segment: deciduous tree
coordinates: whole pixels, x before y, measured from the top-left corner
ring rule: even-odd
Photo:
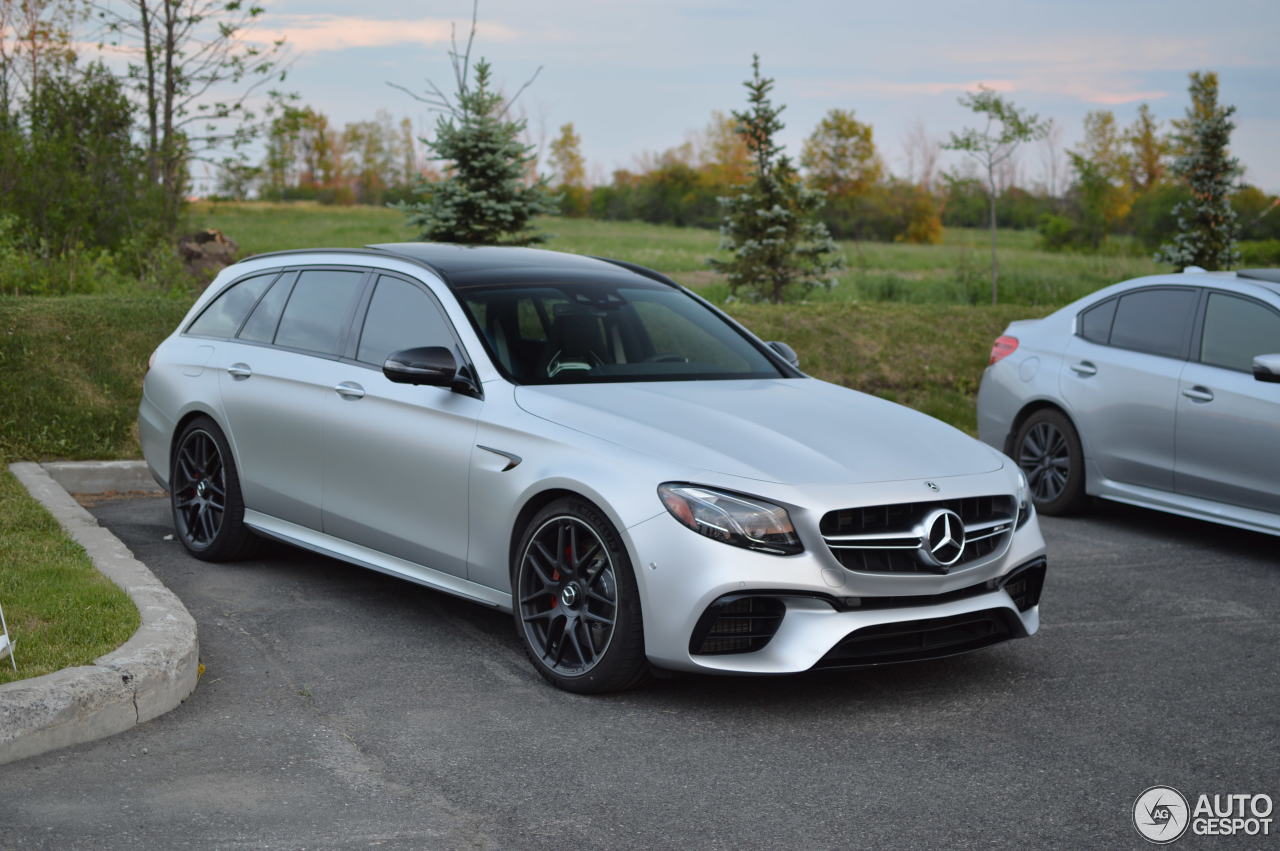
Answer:
[[[991,285],[992,303],[996,305],[998,297],[998,266],[996,248],[996,202],[998,194],[997,176],[1002,165],[1008,162],[1022,143],[1041,139],[1048,132],[1049,122],[1040,120],[1037,115],[1023,111],[991,89],[980,85],[978,92],[960,98],[960,103],[984,119],[983,128],[967,128],[961,133],[951,133],[949,142],[943,148],[962,152],[973,158],[985,173],[989,203],[991,258]]]
[[[802,148],[800,163],[806,170],[809,184],[821,191],[837,195],[861,195],[883,176],[883,165],[876,149],[871,125],[858,121],[852,110],[832,109],[821,120]]]

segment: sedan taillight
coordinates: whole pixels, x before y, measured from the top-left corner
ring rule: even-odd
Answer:
[[[994,341],[990,354],[989,365],[994,364],[1011,354],[1017,349],[1019,342],[1017,338],[1012,336],[1002,335]]]

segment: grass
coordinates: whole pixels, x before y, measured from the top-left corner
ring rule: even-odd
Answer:
[[[882,301],[915,304],[987,304],[990,299],[988,237],[986,230],[947,229],[943,245],[932,246],[842,241],[847,266],[832,291],[811,293],[809,302],[857,303]],[[244,255],[286,248],[349,246],[416,239],[416,234],[405,226],[403,214],[389,208],[324,206],[313,203],[205,202],[192,205],[188,217],[192,227],[214,227],[240,243]],[[581,219],[541,218],[535,224],[549,238],[544,247],[570,252],[610,256],[657,268],[715,301],[724,302],[729,292],[722,278],[707,269],[706,260],[717,253],[719,237],[714,231],[626,222],[609,222]],[[1038,250],[1034,231],[999,231],[1000,294],[1002,303],[1059,306],[1113,282],[1158,272],[1161,268],[1145,256],[1056,253]]]
[[[83,549],[69,540],[52,518],[7,470],[0,472],[0,595],[20,670],[15,674],[8,660],[0,660],[0,684],[50,673],[69,666],[84,665],[124,643],[139,626],[140,615],[127,594],[95,569]]]

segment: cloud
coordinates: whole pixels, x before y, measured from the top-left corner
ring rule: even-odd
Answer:
[[[850,95],[876,97],[889,99],[917,96],[933,96],[974,92],[981,86],[1003,93],[1017,92],[1065,96],[1090,103],[1113,105],[1161,99],[1167,95],[1166,91],[1138,88],[1125,76],[1087,73],[1035,73],[1014,78],[959,81],[902,81],[865,79],[842,81],[813,81],[803,89],[805,97],[826,98]]]
[[[246,40],[265,42],[285,38],[290,47],[301,52],[312,52],[408,44],[436,44],[449,42],[453,22],[442,19],[416,19],[380,20],[349,16],[325,15],[274,15],[264,18],[262,23],[245,34]],[[516,37],[515,31],[501,24],[481,21],[477,27],[478,36],[488,41],[510,41]],[[467,24],[458,25],[458,40],[465,40]]]

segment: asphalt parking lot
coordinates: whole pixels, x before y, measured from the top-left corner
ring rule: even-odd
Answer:
[[[1144,846],[1129,820],[1134,799],[1147,786],[1167,783],[1187,793],[1280,792],[1280,539],[1107,505],[1088,518],[1043,520],[1051,560],[1039,636],[949,660],[872,670],[772,679],[673,678],[624,695],[593,699],[561,693],[544,684],[520,654],[508,616],[383,576],[279,546],[257,562],[213,566],[190,559],[174,540],[163,499],[100,503],[92,509],[188,606],[198,623],[205,674],[191,699],[173,712],[116,737],[0,767],[0,847],[96,848],[255,847],[611,848]],[[1280,838],[1200,840],[1187,836],[1178,845],[1280,847]]]

